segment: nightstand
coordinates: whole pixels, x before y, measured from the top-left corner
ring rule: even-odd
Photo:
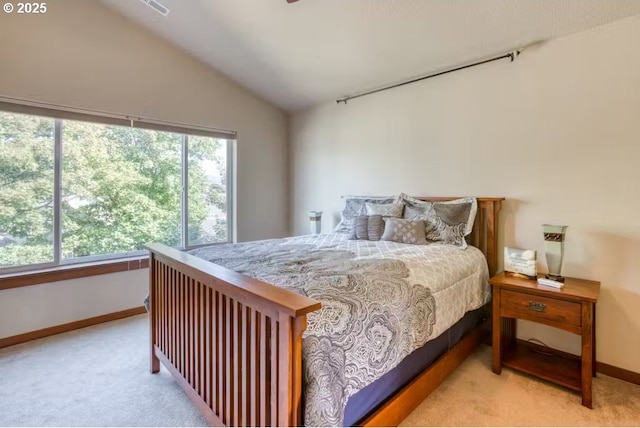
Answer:
[[[595,337],[596,315],[596,304],[600,288],[600,282],[566,277],[564,287],[560,289],[538,285],[536,280],[524,279],[501,273],[488,280],[493,287],[493,359],[492,368],[494,373],[500,374],[503,365],[580,392],[582,396],[582,405],[592,409],[592,378],[596,373]],[[580,335],[582,347],[581,357],[516,339],[516,319],[527,320],[551,326]]]

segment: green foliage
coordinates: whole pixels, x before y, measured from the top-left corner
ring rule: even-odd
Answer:
[[[41,263],[53,261],[53,248],[51,244],[47,245],[19,245],[11,244],[0,248],[0,266],[14,266],[29,263]]]
[[[34,246],[34,256],[30,257],[25,254],[27,260],[46,261],[51,259],[44,256],[46,252],[41,251],[40,246],[45,246],[52,240],[53,230],[54,152],[53,146],[54,121],[50,119],[18,115],[0,114],[0,245],[13,242],[7,236],[21,238],[27,246]],[[2,246],[0,254],[4,254],[16,256],[20,251]],[[0,255],[0,266],[7,264]]]
[[[64,121],[62,131],[63,152],[61,201],[62,215],[62,259],[140,250],[145,243],[158,242],[179,246],[181,241],[181,164],[182,136],[171,133],[70,121]],[[54,120],[45,118],[0,113],[0,266],[52,261],[53,254]],[[189,239],[193,243],[226,241],[225,149],[220,141],[211,138],[189,137]],[[211,180],[218,176],[223,179],[220,183]],[[215,171],[207,171],[207,166],[212,166]]]

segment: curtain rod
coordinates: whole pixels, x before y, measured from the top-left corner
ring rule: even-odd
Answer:
[[[151,118],[140,117],[95,110],[74,107],[66,105],[37,101],[24,98],[0,95],[0,102],[29,106],[37,108],[49,109],[73,113],[88,115],[101,116],[114,119],[124,120],[133,124],[133,122],[141,122],[163,126],[171,126],[214,133],[218,132],[224,134],[228,134],[237,137],[237,132],[224,129],[190,124],[178,122],[172,122]]]
[[[443,71],[428,75],[423,76],[406,81],[376,89],[349,96],[336,100],[338,104],[342,103],[346,104],[350,100],[372,94],[417,82],[449,73],[465,69],[508,58],[509,58],[512,63],[521,52],[521,50],[515,50],[508,53],[504,54],[484,60],[461,66]]]

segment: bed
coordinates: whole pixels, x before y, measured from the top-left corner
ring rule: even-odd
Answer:
[[[210,247],[186,254],[162,245],[150,245],[150,304],[151,372],[157,372],[163,363],[212,425],[352,425],[394,425],[400,422],[482,341],[480,322],[484,317],[489,294],[486,279],[497,270],[496,230],[501,198],[478,198],[478,212],[469,241],[473,246],[464,251],[442,245],[418,245],[348,241],[344,235],[333,234]],[[435,306],[443,307],[446,295],[458,295],[457,303],[436,315]],[[444,267],[443,261],[458,266],[455,279]],[[436,272],[432,279],[422,278],[422,270]],[[419,198],[424,201],[441,201],[455,198]],[[342,350],[342,342],[350,344]],[[481,286],[464,285],[476,282]]]

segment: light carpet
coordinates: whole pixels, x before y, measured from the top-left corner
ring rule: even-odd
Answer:
[[[500,376],[491,371],[492,347],[482,346],[468,358],[410,415],[403,422],[400,426],[640,426],[640,386],[600,374],[593,380],[593,410],[581,405],[581,397],[578,393],[504,367]]]
[[[146,314],[42,339],[0,350],[0,426],[205,426],[206,422],[165,369],[153,376],[148,369],[148,328]],[[640,425],[640,386],[601,375],[594,379],[594,410],[581,407],[579,395],[564,389],[506,369],[499,377],[490,371],[491,348],[483,346],[473,354],[403,422],[402,426],[529,426],[534,425],[563,426],[583,426]]]

